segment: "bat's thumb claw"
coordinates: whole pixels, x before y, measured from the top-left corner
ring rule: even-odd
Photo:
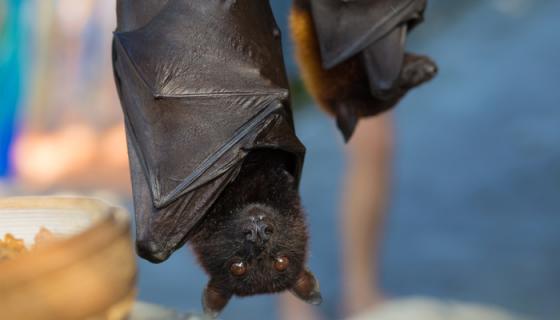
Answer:
[[[169,257],[170,253],[164,250],[154,241],[151,240],[137,239],[136,243],[136,247],[138,255],[143,258],[153,263],[160,263],[164,261]]]
[[[402,75],[401,77],[405,88],[413,88],[422,84],[432,79],[437,75],[438,71],[438,67],[436,63],[427,56],[411,56],[408,60],[403,68]]]

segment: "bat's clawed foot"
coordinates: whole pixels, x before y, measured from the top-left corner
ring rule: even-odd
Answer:
[[[407,89],[413,88],[422,84],[430,80],[435,77],[438,71],[438,68],[435,62],[426,56],[407,55],[407,57],[405,60],[405,64],[403,67],[401,76],[402,86]]]

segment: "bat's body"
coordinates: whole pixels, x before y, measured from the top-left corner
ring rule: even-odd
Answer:
[[[337,119],[337,124],[347,141],[350,138],[360,117],[373,116],[390,109],[411,89],[431,79],[437,71],[436,65],[427,57],[404,53],[404,45],[407,31],[420,22],[426,1],[415,0],[344,1],[340,0],[294,0],[290,23],[293,38],[296,45],[296,55],[304,81],[311,94],[322,108]]]
[[[280,35],[267,1],[257,0],[226,1],[222,0],[118,0],[118,27],[113,44],[113,61],[116,81],[125,118],[134,198],[138,255],[153,262],[162,262],[184,244],[190,244],[210,278],[203,297],[204,310],[213,316],[219,313],[233,295],[243,296],[289,290],[308,303],[320,303],[317,281],[306,268],[307,236],[303,211],[300,206],[298,187],[305,150],[295,134],[289,100],[289,93],[280,44]]]
[[[321,299],[316,282],[312,275],[304,269],[307,251],[307,234],[304,213],[301,207],[296,181],[290,172],[290,162],[286,154],[261,150],[250,153],[245,159],[239,175],[222,193],[191,238],[191,245],[197,255],[200,262],[211,278],[206,290],[204,303],[207,311],[220,310],[231,295],[244,296],[265,293],[279,292],[289,289],[309,303],[320,303]],[[246,269],[242,274],[235,274],[231,269],[236,263]],[[297,287],[298,283],[312,285],[313,290]],[[279,262],[286,263],[285,269],[278,269]]]

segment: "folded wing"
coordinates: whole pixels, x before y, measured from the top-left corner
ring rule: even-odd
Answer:
[[[133,185],[139,253],[149,260],[162,261],[189,238],[189,233],[205,214],[227,184],[235,178],[245,155],[250,149],[264,147],[284,150],[292,154],[294,159],[294,175],[298,178],[305,150],[295,135],[288,99],[288,87],[281,53],[279,33],[268,4],[264,1],[168,0],[146,24],[133,30],[115,33],[113,52],[115,75],[125,119]],[[119,18],[126,16],[127,12],[120,12]]]

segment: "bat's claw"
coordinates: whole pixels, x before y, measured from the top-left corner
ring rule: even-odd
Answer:
[[[164,250],[155,242],[151,240],[142,240],[138,239],[136,243],[137,254],[141,257],[153,263],[160,263],[168,259],[170,254]]]
[[[425,56],[414,56],[408,60],[403,68],[401,77],[404,88],[413,88],[421,84],[430,80],[435,77],[438,71],[438,68],[434,61],[429,58]]]

